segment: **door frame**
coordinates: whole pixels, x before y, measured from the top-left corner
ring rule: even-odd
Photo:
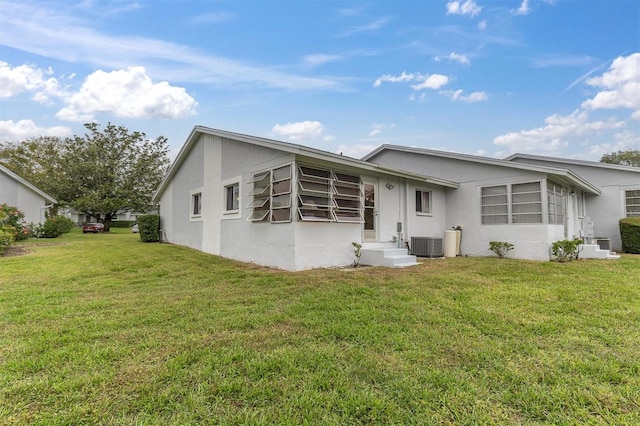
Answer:
[[[373,186],[373,225],[373,230],[365,230],[365,222],[363,219],[362,230],[362,241],[366,243],[369,242],[378,242],[379,226],[378,214],[379,208],[379,187],[377,178],[363,178],[363,210],[368,208],[365,206],[366,186]]]

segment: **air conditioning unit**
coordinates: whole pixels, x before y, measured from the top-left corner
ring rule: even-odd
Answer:
[[[423,257],[443,257],[443,242],[442,238],[416,237],[411,237],[411,244],[410,248],[413,255]]]

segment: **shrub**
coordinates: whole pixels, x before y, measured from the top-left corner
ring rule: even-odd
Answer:
[[[580,248],[578,247],[582,244],[582,240],[577,238],[572,240],[562,240],[554,242],[552,246],[552,253],[558,262],[569,262],[578,259]]]
[[[361,256],[362,254],[362,244],[356,242],[352,242],[352,245],[354,253],[354,259],[353,266],[356,267],[359,265]]]
[[[152,214],[150,215],[142,215],[138,217],[139,233],[141,241],[146,242],[157,242],[160,240],[159,235],[160,219],[159,215]]]
[[[13,233],[9,231],[5,231],[4,229],[0,229],[0,254],[3,254],[6,247],[10,245],[14,240],[14,238]]]
[[[497,241],[489,241],[489,249],[495,253],[499,258],[505,258],[508,251],[513,250],[515,245],[507,242]]]
[[[44,224],[40,224],[34,227],[34,235],[38,238],[56,238],[63,234],[70,232],[73,227],[75,226],[73,221],[69,218],[65,216],[59,215],[52,218],[47,218]]]
[[[630,217],[619,220],[619,225],[622,242],[622,251],[626,253],[631,253],[640,254],[640,217]]]
[[[2,224],[13,227],[15,232],[14,237],[15,240],[23,240],[29,238],[30,236],[27,222],[24,220],[25,214],[17,208],[4,204],[0,204],[0,212],[4,213],[0,215],[0,224]]]

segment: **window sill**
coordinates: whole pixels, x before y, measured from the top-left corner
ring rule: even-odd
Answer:
[[[231,210],[229,211],[224,211],[223,213],[222,220],[242,219],[241,211],[239,210]]]
[[[416,212],[417,217],[418,216],[427,217],[432,217],[433,215],[432,213]]]
[[[196,216],[190,216],[190,222],[202,222],[203,220],[203,219],[202,215],[198,215]]]

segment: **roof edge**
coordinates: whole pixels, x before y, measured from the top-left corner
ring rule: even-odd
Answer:
[[[580,188],[588,192],[598,195],[601,193],[600,189],[573,172],[565,168],[560,168],[523,163],[488,157],[444,151],[433,150],[422,148],[401,146],[397,145],[384,144],[363,157],[363,161],[368,161],[384,150],[388,150],[427,155],[438,157],[491,165],[557,175],[566,177]]]
[[[55,198],[49,195],[32,184],[26,180],[10,170],[1,164],[0,165],[0,170],[12,178],[20,183],[26,186],[33,191],[42,196],[45,200],[50,202],[53,204],[57,204],[58,202]]]
[[[159,201],[160,197],[186,157],[188,153],[201,134],[212,135],[279,150],[297,155],[309,157],[359,168],[365,170],[401,177],[452,188],[458,188],[460,184],[456,182],[406,171],[326,151],[282,141],[216,129],[196,124],[190,133],[164,178],[153,196],[153,201]]]
[[[585,160],[569,159],[556,157],[544,156],[520,153],[516,153],[504,158],[505,161],[513,161],[519,158],[554,162],[559,163],[579,165],[590,167],[604,168],[611,169],[634,172],[640,173],[640,167],[622,165]]]

